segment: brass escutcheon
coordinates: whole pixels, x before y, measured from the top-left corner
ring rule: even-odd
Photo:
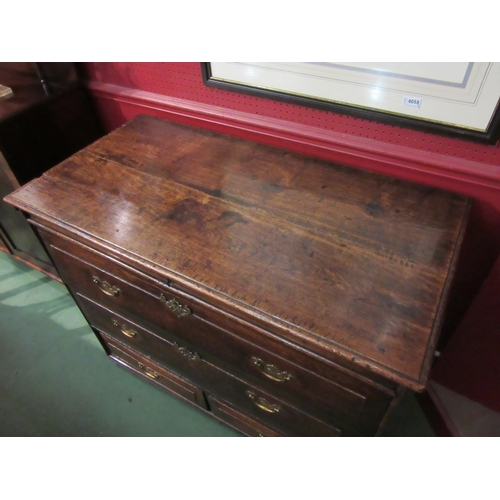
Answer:
[[[191,351],[184,347],[179,346],[178,344],[174,342],[173,345],[177,352],[185,357],[190,361],[197,361],[201,360],[201,358],[199,354],[195,352]]]
[[[192,312],[188,306],[182,305],[174,298],[169,300],[162,294],[160,294],[160,300],[179,318],[188,317]]]

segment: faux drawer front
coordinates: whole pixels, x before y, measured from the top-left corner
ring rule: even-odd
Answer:
[[[206,401],[201,390],[187,381],[162,367],[116,343],[109,337],[101,334],[101,337],[110,352],[110,357],[143,377],[161,387],[169,392],[202,408],[207,409]]]
[[[265,426],[256,421],[249,418],[225,403],[218,400],[208,395],[208,399],[211,411],[220,419],[239,431],[248,436],[255,437],[278,437],[283,435],[276,431]]]
[[[298,359],[296,350],[283,344],[271,343],[264,334],[259,336],[250,328],[238,325],[239,337],[227,331],[233,326],[226,315],[214,313],[188,297],[171,294],[168,287],[161,288],[156,284],[139,276],[130,269],[94,251],[52,235],[43,234],[50,244],[49,249],[65,282],[75,293],[90,297],[104,306],[172,341],[180,338],[188,349],[195,350],[213,363],[244,378],[284,400],[333,424],[353,429],[363,434],[374,434],[390,402],[392,397],[342,372],[326,369],[324,364],[312,361],[304,356]],[[162,295],[168,299],[178,298],[179,307],[187,306],[191,314],[179,318],[160,301]],[[293,359],[313,368],[313,372],[288,360]],[[255,341],[251,342],[241,339],[242,335]],[[323,375],[318,377],[316,370]]]

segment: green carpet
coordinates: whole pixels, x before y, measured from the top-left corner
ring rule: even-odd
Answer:
[[[0,251],[0,436],[195,436],[230,437],[238,434],[215,420],[136,376],[108,359],[65,287]],[[433,436],[432,431],[412,394],[407,394],[393,414],[384,431],[385,436]]]

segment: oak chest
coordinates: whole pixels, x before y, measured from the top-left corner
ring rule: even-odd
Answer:
[[[425,387],[470,203],[462,196],[313,158],[261,144],[140,115],[134,120],[83,150],[5,199],[30,216],[64,281],[110,357],[131,370],[248,435],[333,436],[374,435],[403,388],[420,391]]]

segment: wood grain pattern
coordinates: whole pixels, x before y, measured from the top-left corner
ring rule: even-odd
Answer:
[[[333,359],[340,358],[363,366],[416,390],[425,386],[429,364],[468,210],[468,200],[462,196],[339,165],[255,143],[148,117],[140,116],[48,172],[6,200],[50,223],[89,235],[159,273],[199,287],[220,306],[274,326],[281,335]]]

